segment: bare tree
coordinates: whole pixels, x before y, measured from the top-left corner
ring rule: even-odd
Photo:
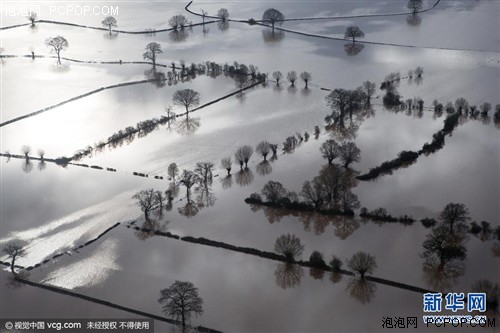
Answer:
[[[274,181],[268,181],[264,186],[262,190],[262,194],[266,197],[267,201],[273,203],[278,203],[280,199],[284,197],[287,193],[286,189],[285,189],[281,183]]]
[[[308,84],[312,77],[310,73],[305,71],[300,74],[300,78],[304,81],[305,85],[306,90],[308,88]]]
[[[422,76],[423,72],[423,68],[419,66],[415,69],[415,71],[414,72],[417,78],[420,78]]]
[[[144,214],[146,220],[149,220],[149,212],[154,209],[158,202],[157,203],[157,198],[156,193],[153,189],[149,189],[147,190],[143,190],[135,194],[132,198],[137,200],[137,202]]]
[[[421,10],[422,8],[422,0],[409,0],[407,6],[408,9],[414,14],[415,14]]]
[[[227,170],[228,176],[232,175],[231,174],[232,165],[232,161],[231,157],[226,157],[221,159],[221,167]]]
[[[152,43],[147,44],[145,48],[146,52],[144,53],[143,54],[143,59],[148,60],[149,60],[153,63],[153,67],[157,66],[156,65],[156,59],[157,55],[163,53],[161,49],[161,45],[155,42],[150,42]]]
[[[61,51],[65,50],[69,45],[67,40],[64,37],[60,36],[55,36],[57,37],[53,37],[46,39],[45,44],[50,47],[52,47],[58,58],[58,63],[61,64],[60,55]]]
[[[169,24],[174,30],[183,29],[188,25],[188,22],[185,16],[183,15],[175,15],[169,19]]]
[[[464,204],[458,203],[448,203],[445,207],[439,216],[440,220],[446,225],[449,225],[451,233],[455,232],[454,231],[453,226],[456,224],[461,228],[465,227],[465,224],[470,221],[470,217],[468,208]]]
[[[197,162],[196,165],[195,170],[194,170],[200,180],[205,184],[211,184],[213,179],[213,175],[214,163],[206,161],[204,162]]]
[[[366,105],[370,105],[372,96],[375,94],[376,90],[376,88],[375,83],[374,83],[370,81],[365,81],[364,83],[363,81],[362,87],[366,97]]]
[[[240,165],[240,167],[241,171],[243,168],[243,164],[245,164],[245,168],[248,168],[247,164],[250,158],[253,154],[253,149],[251,146],[245,145],[243,146],[238,147],[235,153],[235,159]]]
[[[28,14],[27,19],[31,22],[31,26],[34,27],[35,25],[35,23],[37,19],[37,13],[32,11],[31,10]]]
[[[198,294],[198,288],[195,287],[193,283],[180,281],[176,280],[170,287],[160,291],[160,297],[158,301],[162,304],[162,311],[168,316],[170,316],[177,320],[180,318],[183,332],[186,332],[186,325],[190,320],[193,315],[197,316],[203,314],[203,299]]]
[[[117,27],[117,21],[114,17],[110,16],[107,17],[100,23],[104,26],[109,28],[109,34],[113,33],[112,32],[112,27]]]
[[[220,19],[225,22],[227,21],[229,17],[229,13],[227,9],[226,8],[222,8],[218,10],[217,15]]]
[[[256,147],[256,152],[262,156],[263,156],[265,162],[267,159],[267,155],[270,153],[271,149],[271,144],[267,141],[261,141]]]
[[[22,152],[27,160],[28,158],[29,160],[29,155],[31,151],[31,147],[27,145],[23,145],[22,148]]]
[[[274,246],[274,250],[277,254],[285,256],[289,262],[294,262],[295,258],[299,256],[303,253],[304,247],[301,243],[299,238],[294,235],[288,234],[284,234],[279,236],[276,241]]]
[[[179,169],[176,163],[170,163],[168,167],[168,173],[169,177],[171,177],[174,184],[175,184],[175,179],[176,177],[179,173]]]
[[[8,256],[11,260],[11,266],[10,264],[11,272],[15,274],[14,268],[15,270],[15,260],[19,257],[24,257],[27,253],[23,245],[19,242],[13,242],[9,244],[8,244],[3,247],[3,252],[8,255]]]
[[[189,113],[189,107],[199,105],[200,99],[200,95],[198,92],[191,89],[182,89],[184,90],[179,90],[174,93],[173,98],[173,103],[176,105],[180,106],[184,106],[186,110],[186,115],[190,114]]]
[[[352,38],[352,42],[354,45],[356,37],[357,38],[364,38],[365,34],[363,33],[359,27],[355,26],[350,26],[346,29],[344,37],[345,39],[349,39]]]
[[[312,182],[308,181],[304,182],[300,195],[304,198],[309,202],[313,204],[316,210],[320,209],[323,203],[323,184],[319,180],[315,178]]]
[[[276,85],[279,86],[280,82],[281,78],[282,80],[283,74],[279,71],[274,71],[272,74],[273,77],[276,81]]]
[[[285,18],[285,17],[281,12],[276,9],[272,8],[269,9],[268,9],[263,13],[262,20],[265,22],[271,23],[272,27],[273,31],[274,29],[275,24],[280,25],[282,25]]]
[[[348,262],[348,267],[353,270],[359,273],[362,279],[364,278],[366,273],[373,273],[373,271],[377,266],[375,259],[375,257],[365,252],[360,251],[354,254],[352,258]]]
[[[468,109],[469,108],[468,103],[466,99],[461,97],[462,98],[458,98],[455,102],[455,107],[458,113],[459,112],[461,115],[465,109],[465,113],[467,113]]]
[[[208,13],[206,10],[202,9],[201,9],[203,24],[204,26],[205,22],[205,19]]]
[[[358,147],[356,146],[354,142],[344,142],[338,146],[338,154],[340,158],[343,162],[343,166],[347,169],[352,162],[358,162],[360,158],[360,151]]]
[[[320,148],[320,152],[322,153],[322,156],[328,160],[328,164],[331,165],[333,160],[339,156],[339,144],[332,139],[329,139],[322,144]]]
[[[292,70],[293,71],[288,72],[287,75],[287,79],[291,84],[291,86],[295,86],[295,81],[297,80],[297,76],[298,77],[296,72]]]
[[[183,172],[181,176],[180,183],[184,185],[186,188],[186,195],[188,202],[190,199],[190,191],[191,187],[195,185],[198,181],[198,177],[197,176],[194,172],[187,170],[183,170]]]

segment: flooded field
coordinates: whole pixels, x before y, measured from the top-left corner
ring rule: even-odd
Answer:
[[[500,73],[498,20],[500,1],[422,1],[422,13],[408,14],[407,1],[217,2],[193,2],[187,9],[196,13],[207,12],[207,24],[153,33],[125,33],[169,29],[168,18],[180,13],[189,23],[198,24],[204,19],[185,10],[186,2],[117,3],[117,33],[60,23],[99,27],[106,15],[77,15],[51,11],[51,6],[70,6],[65,3],[43,3],[33,27],[25,17],[8,14],[9,6],[25,8],[29,3],[9,3],[2,13],[1,48],[1,133],[0,260],[4,266],[0,276],[0,318],[141,318],[116,307],[90,303],[96,299],[146,313],[145,318],[165,317],[167,321],[155,320],[155,332],[183,331],[159,303],[160,291],[181,280],[193,283],[203,301],[203,313],[190,319],[193,331],[199,326],[225,332],[380,332],[385,317],[416,318],[420,330],[434,331],[422,322],[424,292],[486,292],[489,301],[486,316],[499,322],[500,230]],[[252,193],[260,193],[271,180],[282,184],[287,202],[306,203],[303,184],[332,169],[351,176],[349,190],[358,201],[349,214],[324,214],[321,209],[299,209],[287,203],[245,203]],[[351,117],[327,103],[333,91],[357,89],[366,80],[376,84],[369,104],[354,110]],[[355,178],[407,151],[418,152],[444,130],[442,148],[368,181]],[[338,156],[330,167],[320,151],[327,141],[353,142],[361,156],[344,169]],[[304,250],[293,260],[271,257],[277,239],[286,233],[298,237]],[[263,140],[279,145],[276,154],[269,153],[266,163],[256,150],[242,169],[234,157],[237,148],[246,144],[255,148]],[[359,250],[375,258],[377,267],[365,276],[348,263]],[[168,195],[147,213],[134,195],[149,188]],[[199,178],[189,187],[182,173],[205,161],[212,162],[210,180]],[[244,20],[259,20],[267,8],[277,8],[290,21],[278,22],[275,29]],[[382,222],[360,215],[381,207],[394,217],[410,216],[414,223]],[[465,205],[464,223],[448,224],[442,212],[450,202]],[[199,93],[199,103],[190,104],[188,116],[185,107],[174,103],[176,93],[187,88]],[[45,41],[60,34],[70,43],[62,53],[61,65]],[[431,259],[425,254],[430,242],[445,228],[447,237]],[[151,41],[162,45],[154,66],[142,56]],[[354,43],[343,38],[347,26],[359,26],[365,35]],[[15,257],[16,268],[9,267],[13,256],[5,251],[9,244],[21,244],[24,252]],[[286,74],[291,71],[311,73],[309,83],[298,78],[292,86]],[[327,265],[313,268],[312,251],[320,251]],[[474,109],[459,111],[455,101],[462,96]],[[231,155],[233,164],[229,177],[220,160]],[[229,21],[213,18],[221,7],[228,8]],[[475,290],[478,280],[487,280],[493,287],[489,290]],[[344,262],[339,274],[330,263],[333,255]],[[457,124],[448,133],[442,127],[456,114]],[[236,72],[253,64],[262,75]],[[172,162],[180,168],[175,182],[168,173]],[[390,91],[403,103],[395,106],[387,103]],[[285,148],[291,135],[299,140],[295,148]],[[135,132],[120,140],[110,139],[126,130]],[[433,218],[438,224],[425,227],[420,219]],[[86,296],[88,300],[67,296],[64,290]],[[22,282],[55,287],[52,291]],[[469,330],[493,331],[492,327],[476,327]],[[438,102],[443,104],[445,112],[436,112]],[[275,71],[284,74],[277,85]],[[423,68],[422,76],[415,75],[417,66]],[[159,123],[145,128],[148,119]],[[337,180],[322,180],[325,187]],[[484,102],[492,105],[484,114]],[[382,90],[384,80],[392,87]]]

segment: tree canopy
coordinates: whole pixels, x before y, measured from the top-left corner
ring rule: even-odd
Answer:
[[[352,38],[352,42],[354,43],[356,38],[364,38],[365,34],[361,30],[359,27],[355,26],[350,26],[346,29],[344,37],[345,39],[349,39]]]
[[[198,288],[195,287],[193,283],[176,280],[171,286],[160,291],[160,297],[158,302],[162,304],[162,311],[168,316],[172,317],[177,320],[181,320],[183,330],[185,330],[187,324],[193,315],[197,316],[203,314],[203,300],[198,293]]]

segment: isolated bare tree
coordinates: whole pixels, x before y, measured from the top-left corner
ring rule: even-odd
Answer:
[[[362,279],[364,278],[366,273],[373,273],[373,271],[377,266],[375,259],[375,257],[365,252],[360,251],[354,254],[352,258],[348,262],[348,267],[353,270],[359,273]]]
[[[230,176],[231,174],[232,165],[232,161],[231,157],[226,157],[221,159],[221,167],[225,169],[227,171],[227,175]]]
[[[187,170],[183,170],[183,172],[181,176],[180,183],[184,185],[186,188],[186,195],[188,202],[190,199],[190,191],[191,187],[195,185],[198,181],[198,177],[197,176],[194,172]]]
[[[186,111],[186,115],[190,114],[189,113],[189,109],[191,106],[195,106],[199,105],[200,101],[200,94],[197,92],[191,89],[182,89],[184,90],[179,90],[174,93],[173,98],[173,103],[176,105],[180,106],[184,106]]]
[[[279,86],[280,82],[281,78],[282,80],[283,74],[279,71],[274,71],[272,74],[272,76],[275,80],[276,81],[276,85]]]
[[[246,145],[238,147],[235,153],[235,159],[240,165],[240,170],[244,169],[243,168],[243,164],[245,164],[245,168],[249,168],[248,167],[247,165],[249,160],[253,154],[253,149],[251,146]]]
[[[356,37],[357,38],[364,38],[365,34],[364,34],[359,27],[355,26],[350,26],[346,29],[344,37],[345,39],[349,39],[352,38],[352,42],[354,45]]]
[[[163,53],[161,49],[161,45],[155,42],[150,42],[152,43],[147,44],[145,48],[146,52],[143,53],[143,59],[148,60],[150,60],[153,64],[153,69],[156,65],[156,61],[157,55]]]
[[[287,75],[287,79],[291,84],[291,86],[295,86],[295,81],[296,81],[298,77],[296,72],[292,70],[293,71],[288,72]]]
[[[299,238],[294,235],[288,234],[283,234],[278,237],[275,243],[274,248],[274,252],[280,255],[286,256],[287,261],[292,262],[303,253],[304,247],[301,243]]]
[[[270,153],[271,149],[271,144],[267,141],[261,141],[256,147],[256,151],[259,155],[263,156],[265,162],[267,159],[267,155]]]
[[[32,11],[31,10],[28,14],[27,19],[31,22],[31,26],[34,27],[35,25],[35,23],[37,19],[37,13]]]
[[[455,232],[454,231],[453,226],[457,225],[461,228],[465,227],[465,224],[470,221],[470,216],[468,208],[464,204],[458,203],[448,203],[445,207],[441,213],[440,212],[439,218],[445,225],[449,225],[451,233]]]
[[[60,55],[61,51],[65,50],[69,45],[68,41],[63,37],[61,36],[55,36],[57,37],[53,37],[46,39],[45,44],[50,47],[52,47],[58,58],[58,63],[61,64]]]
[[[31,147],[27,145],[23,145],[21,151],[22,149],[22,152],[26,159],[29,159],[29,155],[31,151]]]
[[[186,333],[186,326],[193,315],[197,316],[203,314],[203,300],[198,293],[198,288],[195,287],[193,283],[176,280],[170,287],[160,291],[160,297],[158,301],[162,304],[162,311],[168,316],[172,317],[177,320],[181,319],[182,330]]]
[[[170,164],[169,164],[167,172],[168,172],[169,177],[171,177],[174,184],[175,184],[175,179],[176,177],[179,173],[179,169],[176,163],[172,163]]]
[[[112,32],[112,27],[117,27],[117,21],[114,17],[110,16],[107,17],[100,23],[104,26],[109,28],[109,34],[113,33]]]
[[[149,189],[147,190],[143,190],[135,194],[132,198],[137,200],[137,202],[144,214],[146,220],[149,220],[149,212],[154,209],[158,202],[157,203],[157,198],[156,193],[153,189]]]
[[[225,8],[220,8],[217,13],[217,17],[218,17],[223,20],[222,21],[226,22],[227,21],[229,17],[229,13],[227,9]]]
[[[15,270],[15,260],[19,257],[24,257],[27,253],[23,246],[21,242],[16,241],[8,244],[3,247],[3,252],[8,255],[8,256],[11,260],[11,266],[10,264],[11,272],[15,274],[14,268]]]
[[[273,31],[274,31],[275,24],[280,25],[282,25],[285,18],[285,17],[279,10],[272,8],[268,8],[263,14],[262,19],[264,22],[271,23]]]
[[[306,90],[308,88],[308,84],[312,77],[311,73],[305,71],[300,74],[300,78],[304,81],[305,85]]]

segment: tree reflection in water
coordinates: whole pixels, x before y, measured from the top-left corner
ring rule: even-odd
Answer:
[[[183,207],[179,207],[178,210],[179,214],[180,214],[188,218],[194,217],[194,216],[198,214],[199,210],[199,208],[197,204],[192,200],[188,199],[186,203]]]
[[[22,166],[22,168],[23,172],[28,173],[30,173],[33,169],[33,164],[29,158],[26,158],[23,163]]]
[[[237,184],[241,186],[245,186],[249,185],[253,182],[254,178],[253,172],[248,168],[241,170],[235,174],[236,182]]]
[[[169,39],[174,42],[182,42],[186,40],[189,35],[188,31],[184,29],[180,29],[180,30],[171,31],[169,34]]]
[[[166,76],[164,72],[156,70],[156,68],[152,67],[154,68],[149,69],[144,72],[144,74],[147,80],[151,80],[151,82],[156,88],[160,88],[165,86],[166,84]]]
[[[42,171],[46,169],[46,162],[43,160],[42,160],[38,163],[38,167],[39,171]]]
[[[299,286],[302,277],[304,273],[302,268],[300,266],[290,263],[279,262],[281,263],[278,263],[274,272],[276,284],[283,289],[292,288]]]
[[[312,278],[318,280],[322,280],[324,276],[325,272],[324,270],[316,268],[310,268],[309,273]]]
[[[481,279],[472,284],[471,288],[471,292],[478,293],[486,293],[486,312],[481,313],[481,315],[485,315],[490,319],[494,318],[498,318],[500,314],[500,284],[496,282],[492,282],[486,279]]]
[[[142,224],[140,228],[142,228],[140,230],[136,230],[135,234],[137,238],[143,241],[153,236],[156,231],[158,231],[165,232],[169,221],[163,221],[162,218],[162,212],[157,212],[158,220],[153,219],[149,218],[145,220]]]
[[[176,122],[176,130],[179,134],[188,136],[193,134],[199,129],[200,125],[200,118],[192,118],[188,116],[187,116]]]
[[[10,289],[18,289],[24,286],[26,285],[15,278],[18,278],[16,277],[23,279],[29,279],[30,275],[28,271],[23,270],[15,274],[9,274],[6,280],[5,286]]]
[[[227,189],[231,188],[233,181],[233,179],[231,175],[230,175],[221,179],[221,181],[223,189]]]
[[[264,176],[270,174],[272,171],[272,167],[268,161],[264,161],[258,164],[257,163],[256,169],[257,173],[261,176]]]
[[[262,30],[262,34],[264,42],[269,43],[274,43],[279,42],[284,39],[285,35],[285,33],[281,30],[267,29]]]
[[[344,216],[336,216],[334,219],[333,224],[335,227],[335,235],[342,240],[344,240],[351,235],[360,227],[360,222],[356,219],[352,217]]]
[[[374,296],[377,288],[376,284],[363,278],[351,278],[348,284],[347,289],[352,297],[358,301],[363,304],[370,303]]]
[[[333,283],[337,283],[341,281],[343,276],[341,273],[335,271],[330,273],[330,281]]]
[[[351,43],[347,43],[344,45],[344,49],[347,55],[350,56],[355,56],[359,54],[364,49],[364,45],[362,44]]]
[[[457,283],[457,279],[465,274],[465,265],[462,261],[452,260],[441,262],[440,263],[438,259],[432,258],[425,261],[423,265],[424,278],[427,284],[428,285],[435,290],[440,291],[445,291],[450,289],[453,285]]]
[[[224,31],[228,30],[229,28],[229,22],[226,20],[223,20],[219,21],[217,25],[219,29],[219,30]]]
[[[406,21],[408,25],[413,26],[418,26],[420,25],[422,20],[418,13],[412,13],[406,17]]]

